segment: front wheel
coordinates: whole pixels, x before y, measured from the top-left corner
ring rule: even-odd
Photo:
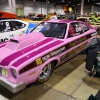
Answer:
[[[100,35],[100,27],[98,27],[97,30],[98,35]]]
[[[41,71],[35,83],[38,84],[39,84],[46,82],[51,76],[53,71],[54,65],[53,67],[53,63],[48,63]]]

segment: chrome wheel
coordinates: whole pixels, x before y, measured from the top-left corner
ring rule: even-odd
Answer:
[[[52,67],[51,69],[51,63],[48,64],[44,67],[40,73],[39,77],[38,78],[38,79],[43,80],[45,79],[50,75]]]

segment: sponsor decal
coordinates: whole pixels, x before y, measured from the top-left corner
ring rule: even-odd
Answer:
[[[69,52],[65,54],[60,57],[60,61],[62,61],[66,59],[67,57],[67,59],[73,56],[78,52],[84,49],[86,46],[88,42],[87,42],[83,44]]]
[[[43,59],[39,58],[37,59],[36,60],[36,64],[38,65],[42,64],[42,60]]]
[[[69,48],[70,48],[86,40],[87,39],[85,35],[84,37],[78,39],[69,43]]]
[[[57,55],[61,53],[66,50],[65,46],[63,47],[62,47],[46,55],[42,57],[41,58],[43,62],[44,62],[49,59],[49,58]]]

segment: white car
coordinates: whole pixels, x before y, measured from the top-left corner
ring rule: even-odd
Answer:
[[[0,20],[0,42],[4,42],[10,39],[11,38],[22,35],[23,34],[28,34],[32,28],[33,28],[37,25],[36,24],[30,23],[17,19],[3,19],[5,20]]]

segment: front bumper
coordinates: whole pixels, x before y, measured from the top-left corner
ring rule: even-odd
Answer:
[[[25,88],[26,86],[27,85],[23,82],[19,84],[17,84],[17,85],[1,77],[0,80],[0,85],[4,86],[6,88],[10,91],[14,93],[15,93]]]

